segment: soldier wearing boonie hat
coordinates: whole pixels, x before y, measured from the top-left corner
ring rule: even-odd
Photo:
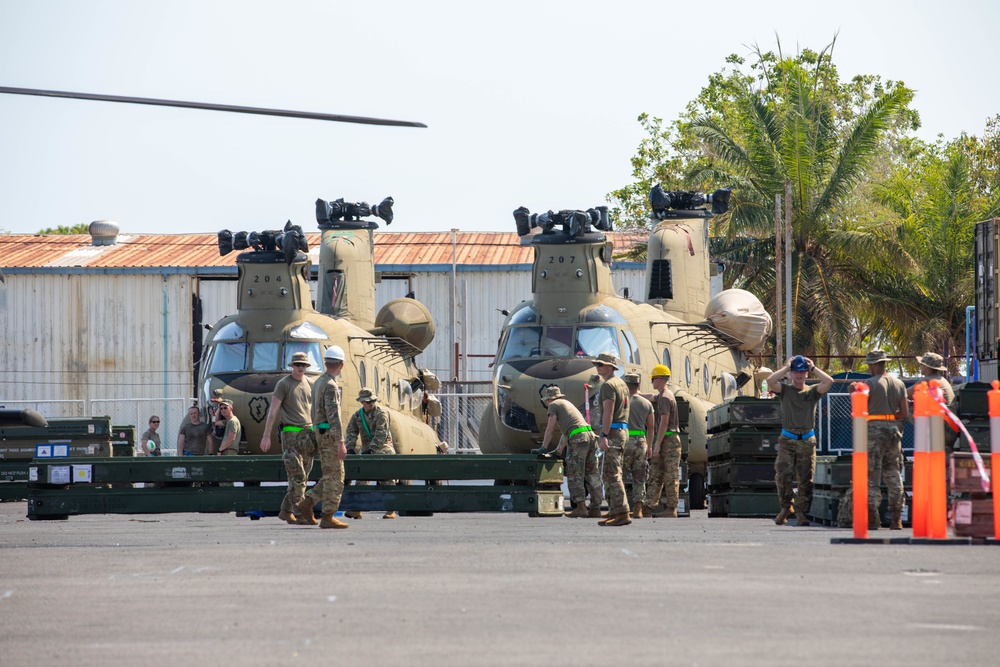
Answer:
[[[955,404],[955,394],[953,388],[947,378],[947,367],[942,356],[933,352],[927,352],[916,359],[920,365],[920,373],[924,381],[936,380],[944,398],[946,404],[949,408]],[[913,383],[907,390],[907,396],[911,398],[917,383]]]
[[[562,435],[554,451],[557,455],[566,450],[565,469],[573,509],[565,515],[571,518],[582,518],[590,515],[591,510],[595,509],[599,513],[600,495],[597,504],[588,509],[586,502],[586,484],[590,484],[592,489],[600,489],[600,472],[597,457],[597,441],[592,429],[578,409],[565,397],[558,385],[550,385],[541,391],[541,398],[547,406],[547,422],[541,447],[531,451],[535,454],[547,454],[557,425]]]
[[[884,350],[876,349],[867,353],[865,361],[872,376],[864,382],[869,386],[868,413],[868,478],[869,530],[877,530],[882,522],[877,509],[881,502],[880,480],[885,481],[889,495],[890,529],[902,530],[901,516],[905,501],[902,480],[903,458],[901,444],[902,437],[901,426],[909,416],[906,388],[901,380],[886,373],[885,363],[889,358]]]
[[[623,457],[628,438],[629,392],[627,386],[615,373],[621,366],[619,359],[611,352],[602,352],[593,362],[603,382],[600,389],[600,397],[602,409],[598,445],[604,453],[603,474],[602,476],[609,506],[608,514],[598,525],[615,526],[627,525],[631,523],[628,500],[626,496],[622,473]]]
[[[360,454],[392,455],[396,454],[390,429],[390,416],[388,411],[378,404],[378,397],[372,389],[365,387],[360,390],[356,398],[362,407],[352,414],[346,429],[345,441],[349,452],[355,450],[360,437]],[[363,518],[361,512],[357,511],[345,512],[345,516],[355,519]],[[396,480],[380,480],[376,483],[380,486],[396,486]],[[383,519],[396,519],[396,511],[390,510],[383,515]]]

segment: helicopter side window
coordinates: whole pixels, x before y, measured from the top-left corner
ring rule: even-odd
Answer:
[[[379,371],[376,365],[374,369],[373,377],[374,385],[374,393],[377,398],[379,396],[380,380]]]
[[[727,400],[737,394],[738,390],[737,382],[734,376],[727,372],[721,372],[721,380],[723,396],[723,400]]]
[[[253,354],[251,364],[251,369],[257,371],[271,371],[278,370],[278,342],[261,342],[259,343],[254,343],[252,349]]]
[[[617,332],[613,327],[597,326],[580,326],[577,331],[575,351],[576,356],[596,356],[603,352],[609,352],[620,358],[621,354],[617,340]]]
[[[524,326],[520,327],[514,327],[510,329],[501,360],[519,357],[526,357],[537,356],[541,354],[542,328],[535,326]]]
[[[367,386],[366,367],[364,360],[359,360],[359,376],[360,386],[363,388]]]
[[[624,361],[627,363],[639,363],[639,352],[637,343],[630,330],[622,330],[622,337],[624,341],[623,349],[624,353]]]
[[[662,357],[662,362],[669,370],[671,367],[671,359],[670,352],[668,348],[664,347]]]
[[[303,352],[307,354],[310,360],[310,366],[306,372],[318,372],[323,369],[321,348],[319,342],[291,341],[286,341],[284,347],[284,362],[281,369],[289,369],[293,354],[297,352]]]
[[[547,327],[546,332],[544,351],[545,356],[570,356],[572,351],[573,332],[572,327]]]
[[[215,350],[211,362],[209,373],[222,373],[227,372],[242,371],[246,369],[247,353],[247,345],[244,343],[223,343],[215,346]]]

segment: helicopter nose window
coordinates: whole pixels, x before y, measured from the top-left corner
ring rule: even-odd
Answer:
[[[303,352],[307,354],[310,360],[310,366],[306,372],[319,372],[323,367],[321,362],[322,354],[319,342],[309,342],[287,341],[284,346],[284,360],[281,370],[288,370],[293,355],[297,352]]]
[[[244,332],[242,328],[235,322],[231,322],[224,326],[217,331],[214,336],[214,341],[221,341],[240,340],[243,338]]]
[[[247,354],[247,345],[243,343],[225,343],[216,345],[212,357],[209,369],[209,373],[221,373],[238,371],[242,371],[246,369]]]
[[[252,350],[253,354],[251,364],[251,369],[259,371],[269,371],[278,370],[278,342],[263,342],[261,343],[255,343]]]
[[[546,334],[544,352],[544,356],[570,356],[572,347],[573,332],[572,327],[547,327]]]
[[[542,328],[534,326],[511,327],[505,346],[500,360],[521,357],[541,356],[541,352],[542,338],[541,339]]]
[[[289,337],[299,339],[304,338],[326,340],[329,338],[324,331],[316,325],[310,322],[304,322],[291,328],[289,332]]]
[[[617,330],[611,327],[582,326],[577,329],[577,337],[575,349],[576,356],[596,356],[603,352],[611,352],[620,359],[621,355],[617,340]]]

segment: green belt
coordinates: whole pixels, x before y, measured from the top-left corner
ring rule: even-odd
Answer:
[[[306,430],[311,430],[311,427],[303,427],[287,425],[282,427],[281,432],[292,432],[297,433]]]
[[[571,430],[567,435],[567,439],[572,437],[580,433],[592,431],[592,426],[582,426]]]
[[[629,429],[628,434],[633,437],[645,437],[645,431],[636,429]]]
[[[314,428],[323,429],[329,429],[330,427],[329,423],[325,422],[317,424],[316,425],[315,423]]]
[[[679,432],[669,431],[669,430],[664,432],[664,435],[678,435],[681,433]]]

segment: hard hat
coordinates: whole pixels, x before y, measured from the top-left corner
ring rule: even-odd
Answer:
[[[666,365],[662,364],[656,364],[652,370],[651,375],[651,379],[654,379],[658,377],[662,377],[669,378],[671,374],[670,369]]]
[[[329,361],[344,362],[345,356],[343,349],[337,345],[333,345],[326,349],[324,356],[324,360]]]

